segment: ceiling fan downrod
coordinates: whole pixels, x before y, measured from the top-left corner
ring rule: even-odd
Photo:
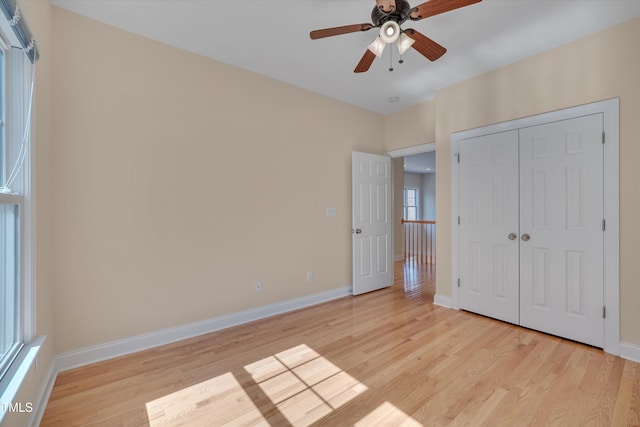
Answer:
[[[389,72],[390,72],[394,71],[393,64],[393,49],[389,49],[389,55],[390,61]]]

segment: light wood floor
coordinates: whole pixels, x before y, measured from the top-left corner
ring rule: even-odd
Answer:
[[[59,374],[43,419],[42,426],[232,426],[255,425],[294,426],[445,426],[451,425],[530,426],[640,426],[640,365],[607,354],[593,348],[471,314],[432,306],[435,268],[397,265],[395,287],[353,298],[348,298]]]

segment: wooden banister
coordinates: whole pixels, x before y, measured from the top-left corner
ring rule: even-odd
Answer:
[[[401,219],[402,224],[408,223],[413,224],[436,224],[436,221],[417,220],[409,220]]]

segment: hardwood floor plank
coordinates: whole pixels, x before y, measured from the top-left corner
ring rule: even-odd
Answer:
[[[419,426],[479,425],[502,426],[555,425],[640,426],[640,365],[606,354],[597,349],[466,312],[451,310],[432,305],[436,266],[396,262],[393,288],[335,301],[61,373],[56,380],[41,426],[196,426],[303,426],[402,425]]]
[[[628,409],[632,407],[632,403],[634,384],[634,380],[629,374],[628,376],[629,367],[625,366],[624,374],[621,380],[615,405],[612,418],[612,425],[621,426],[632,425],[627,421],[631,421],[628,416],[633,413]]]

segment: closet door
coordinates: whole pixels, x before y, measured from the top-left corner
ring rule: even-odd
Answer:
[[[460,259],[460,308],[505,321],[518,324],[519,318],[519,281],[518,178],[518,130],[467,139],[459,143],[460,159],[459,175],[460,181]]]
[[[603,116],[598,114],[521,129],[520,136],[520,325],[600,347],[603,347],[603,211],[604,207],[603,186]]]

